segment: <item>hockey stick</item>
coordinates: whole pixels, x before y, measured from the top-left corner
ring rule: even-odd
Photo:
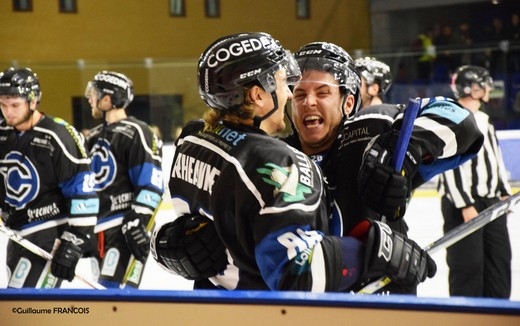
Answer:
[[[138,267],[138,263],[134,256],[132,255],[128,266],[122,281],[121,280],[120,289],[121,289],[125,288],[127,283],[130,278],[134,273],[136,268],[137,265]],[[162,198],[161,198],[158,204],[147,225],[146,228],[147,233],[151,232],[154,225],[156,216],[159,210],[162,203]],[[143,265],[141,268],[145,268],[143,264],[139,262],[139,265]]]
[[[46,251],[32,242],[26,239],[12,230],[8,228],[2,223],[0,223],[0,232],[5,235],[11,240],[17,243],[28,250],[37,255],[49,261],[52,261],[53,257],[50,253]],[[95,289],[107,289],[99,283],[90,280],[77,274],[76,273],[75,278],[84,283]]]
[[[420,102],[419,98],[413,99],[410,98],[407,106],[404,111],[404,115],[402,125],[398,137],[395,149],[395,155],[392,156],[394,170],[400,174],[401,170],[409,143],[413,129],[414,123],[418,113],[420,106]]]
[[[422,99],[418,97],[414,99],[410,98],[406,108],[405,107],[402,125],[400,131],[394,152],[396,153],[392,158],[393,167],[396,172],[400,173],[404,160],[413,129],[414,123],[417,116],[420,108],[425,106],[435,101],[443,100],[445,101],[449,100],[445,97],[438,96],[431,98],[424,98]]]
[[[500,216],[509,212],[520,200],[520,192],[517,192],[516,194],[487,208],[480,213],[473,219],[460,225],[446,233],[442,237],[423,248],[426,251],[431,254],[448,247],[493,221]],[[372,294],[390,283],[392,281],[387,277],[383,277],[371,283],[370,283],[356,293],[360,294]]]
[[[402,167],[404,161],[413,129],[414,123],[418,113],[420,106],[420,102],[419,98],[414,99],[410,98],[407,106],[404,111],[403,120],[394,151],[394,155],[392,157],[392,164],[395,171],[400,174]],[[382,215],[381,217],[381,221],[386,223],[386,216]]]

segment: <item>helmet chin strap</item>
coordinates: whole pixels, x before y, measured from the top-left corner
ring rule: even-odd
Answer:
[[[278,104],[276,91],[270,92],[273,99],[274,104],[274,108],[262,117],[258,116],[254,116],[253,121],[253,126],[260,129],[260,125],[262,121],[266,119],[274,113],[278,108]]]
[[[347,100],[348,94],[348,93],[344,95],[340,105],[340,109],[342,117],[343,118],[348,117],[348,116],[345,112],[345,105]]]

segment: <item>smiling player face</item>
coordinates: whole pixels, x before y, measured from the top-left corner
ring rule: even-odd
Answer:
[[[302,148],[306,154],[311,155],[321,152],[329,148],[336,137],[338,128],[343,116],[341,107],[343,97],[337,82],[330,73],[316,70],[311,70],[303,72],[301,81],[295,87],[293,91],[292,112],[293,120],[300,137]]]

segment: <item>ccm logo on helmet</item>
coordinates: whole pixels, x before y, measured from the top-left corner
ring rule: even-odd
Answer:
[[[298,56],[314,55],[318,55],[321,54],[322,50],[304,50],[306,51],[301,51],[296,54]]]
[[[127,82],[121,79],[111,75],[101,74],[97,76],[96,75],[96,80],[101,81],[102,81],[118,86],[124,89],[127,89],[129,86]]]
[[[249,53],[257,51],[263,48],[275,48],[273,41],[267,38],[250,38],[242,41],[230,44],[227,48],[220,48],[214,53],[210,55],[207,60],[207,64],[209,67],[213,67],[217,66],[220,62],[225,62],[232,57],[240,56],[245,53]]]

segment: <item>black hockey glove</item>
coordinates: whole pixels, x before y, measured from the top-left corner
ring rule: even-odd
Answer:
[[[136,259],[145,264],[150,251],[150,237],[146,229],[146,225],[148,220],[148,216],[130,211],[125,215],[121,229],[126,241],[127,245]]]
[[[403,286],[416,286],[421,282],[425,281],[426,277],[432,278],[436,273],[437,268],[435,262],[426,251],[422,250],[416,242],[397,232],[393,232],[387,224],[381,222],[373,221],[366,241],[366,250],[364,271],[361,279],[365,281],[384,276],[388,276],[393,282]]]
[[[74,279],[76,266],[79,260],[87,249],[91,246],[91,240],[84,234],[78,231],[70,229],[62,233],[60,239],[61,241],[57,249],[54,254],[51,264],[51,272],[54,276],[71,281]]]
[[[398,131],[393,130],[389,132],[375,137],[367,146],[364,153],[361,167],[358,176],[358,189],[363,202],[370,208],[378,213],[383,215],[389,220],[395,220],[403,217],[405,213],[407,203],[411,193],[411,183],[422,160],[421,155],[421,150],[410,141],[402,167],[401,173],[397,173],[392,166],[392,157],[398,136]]]
[[[216,275],[225,270],[228,263],[225,247],[217,232],[213,221],[203,216],[197,215],[193,216],[189,215],[183,215],[172,222],[165,224],[153,232],[151,245],[153,258],[163,267],[167,270],[181,276],[186,279],[191,280],[202,280]]]

